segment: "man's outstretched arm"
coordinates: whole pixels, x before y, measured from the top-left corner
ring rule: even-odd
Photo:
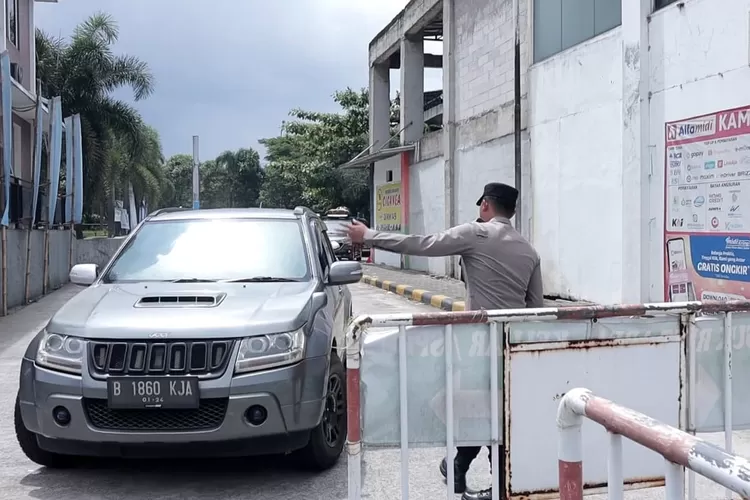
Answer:
[[[429,235],[407,235],[403,234],[377,231],[369,229],[364,232],[364,241],[374,247],[402,254],[433,257],[460,255],[470,252],[474,246],[476,235],[476,230],[471,222],[447,230]]]

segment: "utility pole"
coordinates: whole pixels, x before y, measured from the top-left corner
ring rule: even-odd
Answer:
[[[199,137],[196,135],[192,137],[193,143],[193,161],[192,180],[193,202],[193,209],[200,209],[200,174],[199,170],[200,166],[199,159]]]

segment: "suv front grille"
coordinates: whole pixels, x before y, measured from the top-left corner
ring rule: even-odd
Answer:
[[[197,431],[212,430],[220,427],[225,417],[228,404],[228,398],[201,399],[199,409],[110,409],[106,400],[100,399],[84,399],[84,405],[87,417],[93,427],[104,430],[129,431],[148,431],[152,432],[167,431]]]
[[[212,341],[173,341],[169,342],[149,341],[89,341],[89,358],[92,375],[103,377],[107,375],[164,375],[169,374],[196,375],[202,378],[213,378],[221,376],[226,369],[234,346],[235,340],[216,340]]]

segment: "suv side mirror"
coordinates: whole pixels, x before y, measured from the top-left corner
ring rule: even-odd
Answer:
[[[328,284],[331,285],[345,285],[359,282],[361,280],[363,272],[361,264],[359,262],[351,261],[339,261],[332,263],[329,271]]]
[[[70,282],[77,285],[88,286],[94,283],[98,277],[98,265],[94,264],[77,264],[70,270],[69,276]]]

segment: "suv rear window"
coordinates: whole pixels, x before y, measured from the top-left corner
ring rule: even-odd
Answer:
[[[218,220],[188,220],[154,221],[145,223],[131,239],[112,265],[104,278],[104,282],[118,282],[196,280],[232,280],[259,277],[268,277],[303,281],[309,278],[309,264],[301,225],[298,220],[254,219],[222,219]]]

